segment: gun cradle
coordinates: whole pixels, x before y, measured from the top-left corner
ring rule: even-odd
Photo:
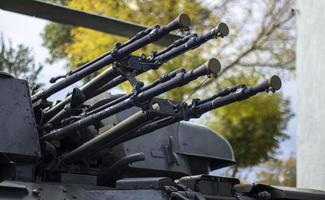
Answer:
[[[186,85],[202,76],[209,78],[216,77],[221,70],[221,64],[216,58],[212,58],[196,68],[188,71],[183,67],[162,76],[148,85],[136,79],[137,75],[157,69],[170,60],[202,45],[211,39],[222,38],[228,35],[229,31],[227,24],[221,23],[214,29],[199,36],[194,33],[179,39],[163,50],[153,52],[151,56],[134,56],[132,53],[178,29],[187,30],[191,22],[187,14],[182,14],[173,21],[163,26],[156,25],[142,31],[123,44],[117,43],[114,49],[67,74],[50,79],[54,85],[30,96],[27,82],[0,72],[0,199],[45,199],[50,200],[67,199],[95,200],[99,199],[120,200],[166,199],[171,200],[296,200],[325,200],[325,192],[263,185],[240,185],[239,179],[207,175],[212,171],[233,165],[235,161],[234,154],[231,146],[222,136],[206,127],[183,121],[198,118],[205,113],[229,104],[246,99],[263,92],[275,92],[281,88],[281,79],[276,75],[254,87],[248,87],[244,84],[234,86],[203,100],[194,99],[190,105],[156,97],[174,89]],[[47,98],[72,84],[110,64],[114,65],[79,88],[75,88],[60,103],[48,102]],[[126,81],[133,87],[132,93],[116,96],[109,95],[106,91]]]

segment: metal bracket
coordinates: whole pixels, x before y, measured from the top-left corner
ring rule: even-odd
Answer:
[[[187,104],[182,104],[178,102],[166,99],[164,99],[154,98],[151,103],[151,104],[150,108],[145,111],[147,112],[151,112],[161,116],[168,116],[181,117],[184,115],[184,111],[186,111]]]
[[[127,79],[130,84],[132,85],[133,89],[133,91],[137,91],[138,90],[144,86],[143,82],[139,81],[136,79],[137,71],[133,69],[131,69],[127,67],[123,64],[119,62],[114,62],[113,65],[113,69],[117,72],[122,76]]]
[[[122,60],[119,60],[113,63],[113,69],[128,80],[132,86],[134,91],[138,90],[144,86],[143,82],[139,81],[135,78],[137,74],[153,69],[158,65],[148,60],[144,55],[140,56],[135,56],[131,55]]]
[[[175,151],[175,142],[173,137],[171,135],[169,138],[169,144],[164,146],[163,147],[164,150],[166,154],[167,160],[170,165],[175,164],[178,166],[180,166],[179,160],[178,156]]]

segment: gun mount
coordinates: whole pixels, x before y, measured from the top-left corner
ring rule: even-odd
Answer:
[[[136,75],[157,69],[170,60],[202,45],[212,39],[227,37],[229,31],[227,25],[222,23],[210,31],[199,36],[193,33],[173,42],[170,46],[149,56],[133,56],[133,52],[177,29],[187,30],[191,22],[187,14],[181,14],[178,18],[164,26],[157,25],[140,32],[123,44],[117,44],[114,49],[66,75],[51,78],[53,85],[47,89],[42,90],[31,96],[26,81],[18,79],[4,73],[0,73],[0,122],[1,128],[0,139],[0,199],[110,199],[114,200],[139,199],[203,200],[207,199],[230,200],[278,200],[283,199],[294,200],[320,200],[325,198],[325,192],[261,185],[239,185],[239,179],[207,175],[212,171],[233,165],[235,160],[231,146],[222,136],[203,126],[184,121],[200,117],[207,112],[238,101],[242,101],[264,92],[277,92],[281,87],[281,79],[276,75],[254,87],[250,87],[243,84],[233,86],[204,99],[194,99],[190,104],[156,97],[172,89],[183,86],[203,76],[210,78],[216,77],[221,70],[221,63],[214,57],[194,69],[186,71],[183,67],[168,73],[147,85],[137,79]],[[80,80],[84,77],[111,64],[112,66],[81,87],[73,89],[67,97],[57,104],[48,101],[47,97]],[[119,95],[108,95],[107,91],[125,81],[129,82],[133,88],[132,93]]]

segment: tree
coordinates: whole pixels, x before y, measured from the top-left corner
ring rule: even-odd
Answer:
[[[27,47],[22,44],[18,44],[16,48],[14,48],[10,40],[6,43],[2,35],[1,34],[0,43],[0,70],[8,73],[18,78],[26,79],[28,82],[30,87],[36,85],[38,77],[43,67],[43,66],[39,64],[35,64],[34,58],[31,54],[31,48]]]
[[[251,84],[255,84],[263,78],[263,74],[268,74],[276,72],[284,74],[294,69],[295,52],[294,54],[295,36],[293,12],[291,11],[292,1],[288,0],[278,1],[271,0],[263,1],[236,1],[230,0],[212,1],[186,0],[152,1],[139,0],[123,1],[115,1],[65,0],[64,4],[70,7],[134,22],[146,25],[165,24],[172,20],[182,11],[190,14],[193,22],[193,28],[199,33],[208,30],[219,22],[224,21],[230,26],[230,35],[224,39],[210,42],[203,47],[172,60],[156,71],[149,71],[138,78],[150,83],[162,74],[175,69],[181,66],[190,69],[196,67],[208,57],[217,57],[222,62],[223,68],[217,80],[202,83],[203,79],[193,82],[181,88],[168,92],[165,96],[181,101],[194,97],[207,97],[223,87],[244,82]],[[226,137],[233,145],[236,157],[239,162],[237,167],[246,167],[271,158],[275,153],[280,141],[287,137],[283,131],[291,115],[289,108],[289,102],[279,94],[267,97],[260,96],[246,102],[236,104],[217,110],[210,115],[206,122]],[[50,49],[53,59],[64,58],[69,62],[69,68],[74,68],[112,49],[117,41],[122,42],[127,39],[79,27],[74,27],[55,24],[49,24],[43,33],[44,45]],[[152,50],[162,48],[154,45],[149,45],[140,51],[149,54]],[[255,153],[251,148],[261,149],[262,153]],[[129,85],[123,84],[121,88],[130,90]],[[218,124],[212,124],[211,119],[218,120]],[[246,145],[249,139],[251,146]],[[257,111],[257,106],[263,113]],[[238,170],[233,170],[235,175]],[[195,91],[195,95],[191,95]]]
[[[296,159],[294,155],[291,155],[288,159],[284,160],[277,159],[273,159],[269,161],[262,165],[262,169],[257,175],[257,182],[264,184],[273,185],[285,186],[296,187]]]

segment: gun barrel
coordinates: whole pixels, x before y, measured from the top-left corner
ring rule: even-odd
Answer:
[[[218,60],[214,58],[212,58],[202,65],[196,69],[189,71],[190,72],[181,71],[178,73],[171,79],[167,81],[150,88],[138,94],[118,103],[99,112],[85,117],[77,121],[62,128],[57,129],[45,135],[41,138],[42,140],[59,139],[65,137],[69,133],[86,127],[92,124],[108,117],[119,112],[130,108],[135,105],[141,105],[151,101],[152,98],[174,88],[179,87],[188,83],[191,81],[196,79],[200,76],[218,73],[220,70],[220,64]]]
[[[166,48],[158,52],[154,52],[152,56],[152,58],[159,56],[171,50],[172,49],[185,43],[189,40],[194,37],[198,37],[198,35],[196,34],[190,34],[186,36],[173,42],[173,43]]]
[[[162,118],[152,122],[140,127],[135,130],[123,135],[122,137],[118,138],[110,143],[111,146],[114,146],[122,143],[127,141],[141,136],[159,129],[170,125],[178,122],[182,120],[182,118],[176,117],[166,117]]]
[[[219,62],[216,58],[211,58],[205,63],[199,67],[195,69],[188,72],[183,73],[179,73],[173,78],[167,81],[147,90],[140,93],[137,97],[137,99],[141,101],[145,101],[146,99],[154,97],[174,88],[182,86],[190,82],[191,81],[196,79],[201,76],[213,74],[213,75],[217,75],[220,71],[221,70],[221,66]]]
[[[262,92],[264,91],[268,91],[270,90],[274,92],[280,89],[282,85],[281,79],[278,76],[274,75],[269,79],[264,81],[257,86],[251,89],[256,93]]]
[[[104,72],[100,74],[79,89],[84,93],[86,100],[91,98],[101,93],[106,90],[110,89],[125,81],[127,78],[120,76],[114,69],[110,68]],[[57,115],[64,107],[67,104],[71,101],[71,96],[69,96],[54,106],[44,113],[43,122],[55,123],[63,117],[60,116],[65,116],[67,112],[63,111],[58,115]],[[180,25],[180,27],[186,27],[190,25],[190,21],[189,17],[185,14],[181,14],[177,19],[167,25],[162,27],[162,29],[168,29],[172,30],[176,26]],[[91,65],[110,55],[108,53],[103,55],[93,61],[89,62],[87,66],[83,66],[82,69],[85,69],[86,67]],[[125,44],[123,44],[123,47],[129,45],[141,36],[143,37],[147,34],[140,34],[139,36],[133,38]],[[75,74],[82,70],[77,70],[70,74]],[[154,30],[152,28],[147,30]],[[157,69],[160,66],[156,66]],[[54,116],[56,117],[51,120]],[[108,82],[107,80],[112,80]],[[146,33],[146,31],[142,32]],[[184,39],[179,39],[182,40]]]
[[[160,78],[149,85],[143,87],[138,90],[138,92],[141,92],[149,89],[159,84],[167,81],[176,76],[178,72],[184,71],[184,69],[180,69],[173,71],[162,76]],[[88,112],[87,111],[87,115],[90,115],[95,113],[112,106],[128,98],[135,94],[134,93],[133,91],[132,93],[124,95],[110,102]]]
[[[192,34],[185,37],[176,41],[168,47],[159,52],[153,54],[153,56],[149,59],[154,60],[156,60],[161,64],[168,61],[177,56],[191,49],[193,49],[199,46],[208,40],[217,37],[223,37],[227,35],[228,35],[229,31],[228,27],[226,24],[222,23],[217,28],[202,36],[197,36],[197,34]],[[112,88],[124,81],[125,81],[125,78],[121,77],[120,77],[119,81],[114,84],[109,82],[104,85],[94,93],[94,96]],[[155,68],[157,68],[161,65],[156,64]]]
[[[200,104],[192,110],[190,105],[188,114],[190,115],[185,118],[196,118],[204,113],[231,103],[251,97],[258,93],[270,90],[275,91],[279,90],[281,87],[281,79],[277,76],[272,76],[271,78],[263,82],[257,86],[252,88],[246,89],[242,85],[238,85],[225,90],[217,95],[218,99],[214,99],[209,98],[198,103]],[[121,137],[114,141],[113,141],[111,145],[116,145],[132,139],[159,129],[178,122],[184,120],[184,115],[180,115],[178,116],[170,116],[158,118],[157,120],[146,124],[143,126],[138,128],[134,131],[131,131],[132,133],[125,134]],[[231,94],[240,88],[244,88],[242,91],[236,94]]]
[[[47,122],[51,124],[52,125],[56,125],[60,120],[68,115],[68,111],[66,110],[62,110],[66,104],[70,102],[71,98],[71,96],[70,96],[65,99],[54,106],[44,113],[43,118],[43,122],[49,121]],[[123,101],[131,97],[134,93],[124,95],[114,100],[113,101],[103,105],[87,113],[87,116],[93,114],[97,112],[105,109]],[[149,89],[155,86],[176,76],[177,72],[184,71],[184,69],[179,69],[162,76],[162,77],[151,84],[140,89],[139,92]],[[95,96],[107,90],[106,86],[110,88],[119,84],[125,80],[125,78],[121,76],[119,76],[106,84],[93,94],[93,96]],[[89,92],[86,98],[87,100],[89,96]],[[82,86],[81,91],[83,91],[83,87]]]
[[[132,107],[133,106],[132,101],[129,100],[131,99],[126,99],[128,100],[123,101],[116,105],[108,108],[102,111],[92,115],[90,115],[81,119],[62,128],[56,129],[40,138],[42,140],[60,139],[66,137],[69,133],[91,125],[94,123],[104,119],[112,115]]]
[[[168,33],[177,29],[186,27],[190,25],[191,21],[188,15],[182,13],[174,20],[168,24],[154,29],[148,34],[129,44],[118,49],[112,53],[109,54],[101,59],[96,61],[79,71],[77,71],[66,78],[54,84],[49,88],[45,90],[39,92],[32,96],[32,102],[35,102],[40,99],[48,97],[66,87],[78,81],[88,75],[110,64],[116,60],[123,58],[129,54],[143,47],[152,42],[156,41]]]
[[[162,116],[154,112],[147,112],[139,111],[107,131],[85,143],[72,151],[65,154],[60,157],[63,164],[70,164],[76,161],[87,157],[92,154],[104,149],[118,144],[161,128],[183,120],[182,115],[178,116]],[[255,95],[260,92],[272,90],[274,92],[281,88],[281,79],[277,76],[272,76],[272,77],[253,88],[239,87],[243,89],[237,93],[235,89],[232,90],[236,93],[229,93],[229,94],[213,100],[197,105],[197,107],[189,107],[188,113],[190,118],[196,117],[206,112],[234,102],[248,98]],[[202,74],[202,66],[196,69],[196,72],[191,71],[191,74]],[[153,96],[156,92],[152,92]],[[205,66],[206,70],[209,67]],[[177,76],[174,77],[178,79]],[[209,65],[208,61],[207,65]]]
[[[233,93],[231,93],[225,96],[206,102],[197,106],[193,108],[192,112],[190,115],[191,118],[194,118],[214,109],[227,105],[234,102],[243,100],[255,95],[258,93],[263,92],[273,91],[274,92],[280,89],[281,87],[281,80],[278,76],[274,75],[269,79],[252,88],[248,88],[244,87],[241,91]]]
[[[214,38],[223,37],[228,35],[229,31],[229,30],[228,26],[224,23],[220,23],[217,27],[206,33],[200,36],[194,35],[189,38],[186,42],[173,48],[166,52],[158,54],[159,55],[154,58],[157,62],[163,63],[187,51],[198,47],[207,41]]]
[[[108,144],[115,138],[117,138],[126,132],[128,132],[135,129],[140,125],[147,122],[148,121],[152,120],[152,116],[149,114],[145,112],[138,112],[110,129],[107,131],[94,138],[83,144],[77,148],[63,155],[62,155],[61,159],[62,163],[66,164],[70,164],[74,162],[75,161],[82,159],[107,147],[107,143]]]
[[[104,72],[100,74],[80,88],[81,92],[85,95],[85,100],[92,98],[97,88],[102,86],[103,85],[108,81],[106,80],[111,80],[118,76],[118,75],[113,69],[109,68]],[[60,118],[58,118],[50,120],[52,118],[63,109],[65,105],[69,103],[71,100],[71,95],[70,95],[63,100],[55,105],[45,112],[43,118],[43,122],[45,122],[49,121],[49,123],[53,123],[55,121]],[[64,113],[59,115],[64,115]]]

